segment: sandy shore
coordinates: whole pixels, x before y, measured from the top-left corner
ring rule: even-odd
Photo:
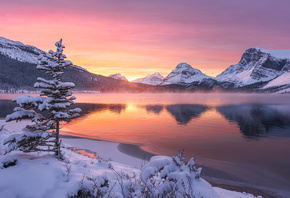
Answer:
[[[197,166],[202,165],[203,169],[202,173],[202,177],[212,184],[215,187],[219,187],[230,190],[240,192],[245,192],[253,194],[257,196],[261,194],[264,198],[285,197],[290,197],[290,183],[282,178],[266,170],[248,165],[244,164],[236,164],[229,162],[224,162],[208,159],[196,158]],[[143,151],[138,145],[134,145],[102,141],[82,138],[67,136],[62,136],[63,143],[79,149],[86,149],[105,159],[109,157],[113,161],[130,165],[140,169],[154,154]],[[249,173],[249,169],[256,168],[257,171]],[[263,176],[269,178],[269,181],[262,180]]]

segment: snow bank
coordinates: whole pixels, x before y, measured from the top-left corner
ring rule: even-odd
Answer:
[[[32,153],[23,153],[19,151],[14,151],[5,155],[1,152],[6,147],[2,145],[4,139],[13,134],[18,134],[23,133],[22,128],[27,125],[27,120],[19,123],[11,122],[6,124],[0,132],[0,189],[0,197],[14,198],[18,197],[25,198],[43,198],[54,197],[63,198],[75,195],[82,192],[86,195],[91,195],[105,197],[145,197],[144,192],[149,192],[145,184],[141,182],[141,174],[148,179],[152,178],[148,173],[147,169],[154,169],[158,172],[160,168],[164,168],[163,176],[167,175],[171,182],[180,178],[185,179],[186,173],[192,169],[194,163],[190,161],[186,167],[183,163],[182,167],[186,172],[175,169],[179,166],[174,166],[173,162],[181,163],[178,157],[173,158],[167,157],[153,157],[150,163],[144,167],[141,171],[128,165],[122,164],[116,162],[99,159],[92,159],[88,157],[64,148],[62,150],[65,159],[62,161],[55,159],[52,154],[42,152]],[[233,192],[213,187],[203,179],[194,177],[192,181],[194,181],[194,193],[198,197],[204,196],[207,197],[234,197],[243,198],[254,197],[251,195]],[[194,176],[199,175],[200,172],[195,169]],[[5,120],[0,120],[0,126],[5,124]],[[98,140],[93,142],[98,145]]]

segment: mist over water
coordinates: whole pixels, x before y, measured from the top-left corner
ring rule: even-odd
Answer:
[[[112,93],[110,94],[75,94],[77,98],[76,102],[81,103],[119,103],[126,104],[130,103],[141,104],[198,104],[207,105],[214,106],[212,105],[233,104],[290,104],[290,94],[263,94],[229,93],[180,93],[176,94],[172,93],[152,93],[146,94],[140,93],[128,93],[124,94],[120,93]]]

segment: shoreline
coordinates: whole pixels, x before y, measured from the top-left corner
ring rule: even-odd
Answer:
[[[241,171],[238,167],[232,167],[233,165],[244,166],[237,164],[231,164],[230,168],[225,166],[226,162],[221,162],[214,160],[200,158],[196,156],[195,161],[197,167],[204,163],[201,177],[210,183],[213,187],[218,188],[220,187],[224,189],[233,190],[237,192],[244,192],[251,193],[257,196],[261,195],[265,198],[278,197],[290,197],[289,184],[286,189],[276,188],[272,186],[271,187],[264,187],[261,185],[251,185],[251,182],[240,181],[240,178],[236,176],[245,174],[245,177],[248,177],[247,169]],[[88,150],[96,156],[101,156],[104,160],[108,160],[117,165],[120,163],[123,165],[127,165],[131,167],[137,167],[138,170],[145,164],[145,160],[149,160],[154,154],[142,150],[140,146],[136,145],[119,143],[100,140],[67,135],[60,135],[63,142],[67,147],[71,147],[82,150],[83,149]],[[27,121],[23,121],[15,125],[10,123],[5,126],[11,131],[18,130],[22,127],[26,126]],[[250,181],[255,178],[255,173],[251,173]],[[0,124],[5,122],[1,119]]]
[[[262,188],[257,186],[253,186],[240,181],[233,175],[215,168],[207,167],[203,167],[201,177],[210,183],[213,187],[217,187],[229,190],[240,192],[245,192],[250,193],[256,196],[260,195],[264,198],[277,198],[281,197],[282,198],[286,196],[282,195],[281,195],[273,189],[271,190]],[[148,158],[146,159],[150,160],[151,157],[155,155],[155,154],[150,153],[143,150],[138,145],[134,145],[119,143],[119,151],[137,158],[147,156]],[[201,167],[201,165],[197,163],[196,162],[196,166]],[[138,157],[138,152],[140,152],[140,156]]]
[[[269,188],[257,185],[253,185],[249,183],[244,181],[236,175],[231,173],[231,171],[222,171],[225,170],[220,168],[220,164],[214,160],[206,159],[202,159],[203,162],[211,161],[210,166],[203,166],[201,177],[210,183],[214,187],[216,187],[243,193],[244,192],[250,193],[256,196],[260,195],[264,198],[281,198],[285,197],[290,196],[290,192],[282,189]],[[151,157],[155,155],[155,154],[147,152],[141,149],[140,146],[136,145],[120,143],[85,138],[73,136],[66,135],[60,137],[66,141],[66,142],[70,142],[76,149],[85,149],[97,154],[102,157],[98,151],[87,148],[89,144],[82,144],[84,143],[76,140],[87,141],[92,141],[97,142],[101,144],[99,148],[105,145],[109,146],[113,146],[113,149],[116,154],[112,156],[113,153],[108,154],[102,153],[106,156],[112,158],[112,160],[117,162],[122,163],[140,168],[144,165],[145,161],[149,161]],[[200,162],[195,165],[200,167]],[[118,158],[116,155],[122,155]],[[100,150],[108,150],[103,148]],[[216,169],[215,165],[219,165]],[[236,171],[235,167],[232,171]],[[97,147],[94,148],[97,149]]]

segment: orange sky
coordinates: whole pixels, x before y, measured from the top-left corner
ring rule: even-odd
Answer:
[[[222,0],[217,2],[209,1],[188,1],[162,0],[158,1],[150,0],[143,1],[125,0],[120,1],[114,0],[85,0],[41,1],[29,0],[25,1],[15,0],[4,1],[0,0],[0,36],[34,46],[46,51],[54,48],[54,43],[62,37],[66,47],[65,52],[67,56],[74,64],[79,65],[94,73],[101,74],[106,76],[111,74],[120,72],[130,80],[156,72],[160,72],[164,76],[168,75],[180,62],[186,62],[210,76],[215,76],[232,64],[236,64],[245,50],[251,47],[260,47],[270,49],[289,49],[290,43],[290,27],[289,23],[290,17],[289,8],[290,2],[285,0],[278,1],[266,0],[262,4],[257,1],[248,0],[244,1],[238,1]]]

